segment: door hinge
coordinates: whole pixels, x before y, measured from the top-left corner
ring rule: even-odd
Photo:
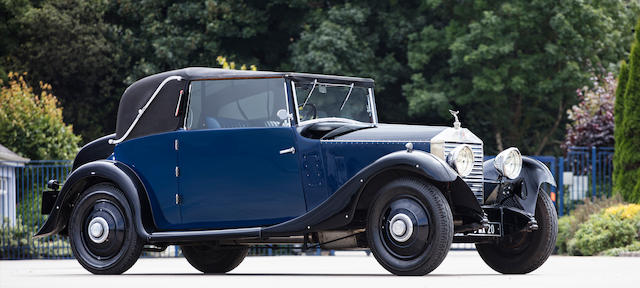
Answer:
[[[180,173],[179,167],[177,165],[175,168],[175,177],[179,177]]]
[[[182,202],[181,196],[179,194],[175,194],[175,201],[176,205],[180,205]]]
[[[174,148],[177,152],[179,149],[179,142],[176,138],[174,141]]]

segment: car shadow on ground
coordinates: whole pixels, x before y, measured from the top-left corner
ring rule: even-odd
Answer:
[[[127,273],[119,276],[190,276],[194,277],[196,276],[200,277],[204,276],[215,277],[239,277],[237,276],[246,277],[403,277],[390,274],[361,274],[353,273],[349,274],[339,273],[275,273],[238,273],[216,274],[190,273]],[[498,276],[502,274],[430,274],[420,277],[467,277],[490,276]],[[94,276],[91,274],[72,274],[79,276],[83,275],[88,276]],[[70,273],[64,276],[71,276]],[[530,275],[532,274],[526,274],[520,276]]]

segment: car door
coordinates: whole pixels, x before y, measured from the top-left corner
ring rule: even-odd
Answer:
[[[267,79],[207,80],[191,82],[187,116],[185,122],[186,129],[179,134],[179,148],[178,152],[179,174],[178,178],[183,229],[216,229],[263,226],[280,223],[303,214],[306,210],[300,179],[294,131],[288,119],[280,120],[277,115],[279,110],[285,109],[288,115],[288,108],[283,78]]]
[[[175,149],[175,142],[178,136],[178,131],[164,133],[151,135],[130,140],[118,144],[115,149],[116,160],[121,162],[127,165],[133,169],[144,184],[151,206],[155,224],[159,230],[170,230],[179,228],[182,222],[180,213],[180,209],[175,200],[175,196],[178,190],[178,180],[175,174],[177,161],[177,152]]]

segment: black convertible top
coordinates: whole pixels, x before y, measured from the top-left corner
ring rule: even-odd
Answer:
[[[347,84],[355,83],[360,86],[373,88],[374,84],[373,79],[352,77],[301,73],[260,71],[233,70],[214,68],[192,67],[160,73],[146,77],[135,82],[125,90],[120,101],[117,118],[115,139],[125,140],[162,132],[173,131],[181,126],[183,113],[176,116],[175,113],[182,90],[187,93],[189,81],[198,80],[208,80],[254,78],[288,78],[301,81],[314,81]],[[144,112],[132,130],[126,135],[142,108],[147,104],[162,82],[172,76],[178,76],[181,80],[168,80]],[[186,103],[183,98],[180,103],[182,111]]]

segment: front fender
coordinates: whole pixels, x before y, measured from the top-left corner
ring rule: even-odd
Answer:
[[[494,165],[494,158],[484,162],[484,175],[485,183],[484,190],[486,195],[485,200],[485,204],[498,204],[492,199],[499,199],[501,190],[506,185],[518,186],[517,189],[521,192],[516,195],[511,196],[516,202],[515,208],[522,209],[534,216],[538,193],[544,183],[548,184],[556,188],[556,182],[548,167],[539,161],[528,157],[522,157],[523,162],[522,170],[518,178],[512,180],[501,176]],[[498,201],[501,203],[513,203],[508,201]]]
[[[295,233],[300,233],[338,228],[349,224],[353,218],[359,197],[366,185],[378,175],[391,169],[401,169],[413,172],[433,181],[451,183],[459,179],[458,174],[446,163],[432,154],[420,151],[396,151],[382,157],[364,168],[346,182],[326,200],[310,211],[298,217],[283,223],[268,227],[263,230],[263,236],[288,235]],[[477,210],[482,211],[476,201]]]
[[[113,184],[119,188],[125,195],[132,209],[134,222],[139,235],[146,239],[148,235],[145,230],[152,229],[154,226],[149,201],[142,183],[136,174],[126,165],[118,161],[106,160],[100,160],[87,163],[79,167],[71,173],[65,182],[59,194],[52,210],[47,220],[34,237],[38,238],[64,232],[73,208],[73,204],[78,195],[91,186],[99,183],[108,182]]]

